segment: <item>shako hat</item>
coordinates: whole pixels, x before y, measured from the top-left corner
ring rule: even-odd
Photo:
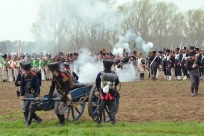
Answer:
[[[25,71],[29,71],[31,68],[31,63],[28,61],[24,62],[22,62],[22,67]]]
[[[7,54],[3,54],[2,57],[3,58],[7,58]]]
[[[48,63],[47,65],[50,71],[60,70],[59,69],[59,63],[57,62],[51,62],[53,63]]]
[[[110,69],[113,63],[113,59],[103,59],[103,64],[105,68]]]
[[[156,50],[153,50],[152,53],[155,54],[156,54]]]
[[[197,52],[198,51],[201,50],[199,48],[195,48]]]
[[[194,46],[190,46],[190,50],[194,50]]]
[[[170,53],[170,50],[168,49],[166,49],[166,52]]]

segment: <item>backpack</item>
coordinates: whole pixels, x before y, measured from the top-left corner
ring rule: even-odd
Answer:
[[[69,84],[71,89],[74,87],[72,80],[71,73],[68,71],[62,71],[62,75],[63,73],[66,77],[67,76]]]

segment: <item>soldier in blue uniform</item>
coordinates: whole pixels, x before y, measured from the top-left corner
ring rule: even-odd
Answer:
[[[154,51],[153,50],[152,55],[149,60],[149,66],[151,73],[150,71],[151,77],[151,78],[153,81],[157,78],[154,77],[156,77],[157,69],[160,64],[160,57],[157,57],[156,55],[156,51]]]
[[[198,94],[199,80],[200,82],[199,75],[200,77],[199,70],[199,66],[197,61],[196,60],[195,51],[193,51],[189,53],[190,58],[187,63],[187,68],[189,71],[190,78],[191,82],[191,95],[194,96]]]
[[[95,81],[97,89],[100,91],[100,96],[98,109],[97,118],[97,123],[100,124],[102,120],[102,114],[106,105],[108,106],[110,117],[111,120],[113,125],[116,123],[115,118],[116,110],[116,106],[115,97],[117,97],[117,93],[116,87],[119,83],[119,81],[118,77],[116,73],[111,71],[112,63],[113,65],[113,60],[111,59],[104,59],[103,62],[104,67],[104,71],[99,72],[96,78],[96,81]],[[109,87],[109,88],[106,87],[110,86]]]
[[[174,67],[175,69],[175,73],[176,79],[180,81],[181,79],[181,74],[182,76],[181,70],[181,66],[182,54],[180,54],[179,50],[180,52],[180,48],[176,48],[175,58]]]
[[[22,67],[23,75],[21,76],[20,89],[20,99],[23,100],[25,96],[25,98],[34,98],[39,96],[40,94],[40,89],[39,82],[38,78],[35,73],[31,72],[31,63],[29,62],[24,62],[22,63]],[[33,101],[24,101],[24,111],[25,109],[24,115],[26,119],[27,117],[26,126],[26,127],[30,126],[33,117],[39,124],[42,120],[42,119],[37,116],[32,107],[32,105]]]
[[[186,62],[189,55],[187,53],[187,49],[185,46],[182,51],[182,58],[181,62],[183,75],[183,77],[184,75],[183,80],[186,80],[187,79],[187,75]]]
[[[67,94],[69,94],[70,88],[71,90],[70,85],[68,79],[68,77],[60,71],[60,66],[58,62],[51,62],[53,63],[48,63],[47,65],[49,69],[52,73],[53,74],[52,83],[50,87],[49,96],[48,100],[50,101],[52,100],[52,96],[55,89],[56,87],[56,94],[58,98],[61,98],[61,101],[57,101],[55,102],[55,106],[54,110],[59,120],[59,122],[58,126],[64,125],[64,114],[65,110],[64,110],[66,106],[68,98],[67,99]]]

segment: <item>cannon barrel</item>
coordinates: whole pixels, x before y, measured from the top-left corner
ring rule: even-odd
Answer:
[[[43,101],[43,100],[47,101],[49,99],[47,98],[24,98],[24,101]],[[60,101],[62,99],[60,98],[52,98],[53,101]]]

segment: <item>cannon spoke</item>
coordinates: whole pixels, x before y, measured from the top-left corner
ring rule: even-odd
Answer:
[[[75,109],[78,113],[79,115],[80,113],[80,112],[76,106]]]
[[[72,117],[73,121],[74,119],[75,115],[74,117],[74,111],[73,107],[71,107]]]
[[[93,113],[95,114],[93,115],[96,115],[98,108],[96,108]]]
[[[70,107],[68,106],[67,119],[68,120],[70,112]]]

